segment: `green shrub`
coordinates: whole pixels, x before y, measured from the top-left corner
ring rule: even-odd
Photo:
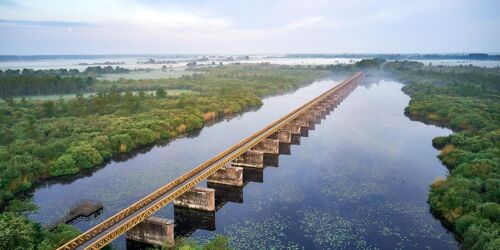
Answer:
[[[53,176],[57,176],[73,174],[77,173],[80,171],[78,167],[76,167],[76,162],[70,154],[66,154],[61,156],[52,164],[50,166],[51,175]]]

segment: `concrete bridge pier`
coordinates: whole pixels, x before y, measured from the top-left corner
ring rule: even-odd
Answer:
[[[234,167],[230,165],[232,164],[226,164],[226,166],[225,166],[207,178],[207,182],[209,183],[213,183],[225,185],[236,186],[243,186],[243,168],[239,167]]]
[[[319,111],[323,116],[325,114],[327,109],[323,104],[320,103],[315,106],[315,110]]]
[[[295,135],[300,135],[301,133],[301,127],[298,125],[292,124],[289,124],[285,125],[280,129],[285,130],[290,132],[292,136]],[[293,140],[292,143],[293,145]]]
[[[294,145],[300,145],[300,137],[302,133],[300,131],[304,129],[301,126],[290,123],[290,124],[285,125],[281,128],[284,130],[290,131],[291,133],[291,144]]]
[[[291,153],[291,142],[289,143],[280,143],[279,153],[283,155],[290,155]],[[290,137],[290,142],[291,140],[291,135]]]
[[[275,154],[275,155],[279,154],[279,140],[275,139],[265,139],[263,140],[253,147],[250,149],[252,150],[261,152],[265,154]]]
[[[306,119],[308,118],[304,116],[300,116],[298,117],[291,122],[291,124],[297,125],[301,127],[301,131],[303,127],[304,128],[308,129],[309,123],[308,119]]]
[[[320,111],[316,109],[312,109],[311,112],[313,114],[315,123],[318,124],[322,123],[321,122],[322,116],[321,111]]]
[[[239,166],[257,168],[263,168],[264,166],[264,153],[260,151],[252,150],[248,150],[240,156],[232,161],[232,165],[235,166]]]
[[[270,139],[277,139],[279,142],[279,154],[283,154],[288,155],[290,154],[290,146],[292,142],[292,133],[287,130],[281,129],[276,132],[272,134],[267,138]]]
[[[244,168],[244,185],[248,184],[250,182],[263,183],[263,168]]]
[[[295,145],[300,145],[301,139],[301,135],[292,134],[291,141],[293,142],[290,144]]]
[[[300,135],[304,137],[307,137],[308,135],[309,125],[309,121],[303,116],[299,116],[294,120],[290,123],[294,125],[300,126]]]
[[[230,202],[239,203],[243,203],[243,187],[236,186],[232,186],[220,184],[208,182],[207,187],[215,190],[215,201],[216,211],[223,207],[226,203]]]
[[[162,244],[166,243],[170,246],[174,246],[174,221],[167,219],[151,216],[140,223],[130,230],[126,232],[126,239],[132,241],[144,243],[157,246],[161,246]]]
[[[283,144],[290,144],[291,142],[291,132],[286,130],[281,129],[276,132],[272,134],[267,138],[270,139],[275,139],[279,141],[280,145]]]
[[[310,130],[314,130],[315,128],[315,122],[316,118],[313,112],[313,109],[311,109],[307,111],[308,112],[299,117],[302,119],[304,119],[307,124],[307,128]]]
[[[301,127],[301,135],[299,136],[304,137],[308,137],[309,133],[309,131],[308,127]]]
[[[324,106],[325,106],[326,109],[330,109],[332,104],[329,99],[326,99],[321,102],[320,103]]]
[[[279,154],[265,154],[264,157],[264,164],[265,166],[278,167],[279,165]]]
[[[308,126],[309,130],[315,130],[316,119],[311,119],[309,120],[309,124]]]
[[[198,210],[211,212],[215,212],[215,190],[213,189],[201,187],[195,187],[174,200],[174,207],[181,207]]]

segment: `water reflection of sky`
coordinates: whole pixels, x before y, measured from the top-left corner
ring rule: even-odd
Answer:
[[[436,157],[437,151],[432,148],[431,139],[436,136],[451,133],[447,130],[411,121],[403,115],[403,110],[410,99],[400,91],[401,85],[394,82],[381,81],[367,88],[362,86],[357,88],[345,101],[302,140],[300,145],[292,147],[290,156],[279,156],[279,167],[267,167],[263,173],[263,183],[249,182],[243,190],[243,203],[227,202],[215,215],[215,231],[211,232],[199,229],[194,232],[193,237],[203,240],[220,233],[231,237],[231,243],[236,249],[287,248],[417,248],[456,248],[455,241],[429,212],[426,202],[429,184],[438,176],[445,176],[447,172]],[[265,99],[262,108],[205,128],[196,137],[177,139],[164,146],[158,146],[125,162],[114,162],[90,175],[65,184],[57,183],[40,187],[36,190],[33,200],[39,207],[38,213],[30,215],[36,220],[46,222],[62,214],[67,207],[80,199],[89,198],[104,201],[105,213],[90,222],[83,221],[76,224],[82,229],[87,229],[157,188],[262,127],[332,86],[333,81],[320,81],[290,94]],[[174,218],[173,208],[169,205],[156,214],[161,217]],[[119,248],[124,248],[125,241],[122,237],[113,244]],[[258,173],[254,173],[254,178],[258,180]]]
[[[280,157],[279,168],[265,168],[263,183],[253,183],[245,187],[242,204],[229,203],[216,214],[216,232],[210,232],[199,230],[194,234],[196,238],[207,239],[218,233],[230,236],[234,247],[238,249],[300,248],[337,249],[420,249],[424,248],[449,249],[457,248],[455,240],[430,213],[426,202],[429,184],[438,176],[446,176],[446,171],[436,157],[437,151],[429,144],[434,136],[448,134],[448,130],[409,121],[402,112],[409,99],[400,90],[401,85],[393,82],[382,81],[368,89],[361,86],[305,138],[302,138],[301,145],[292,147],[292,155]]]

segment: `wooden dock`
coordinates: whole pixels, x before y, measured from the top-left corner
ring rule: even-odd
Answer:
[[[51,223],[47,225],[47,230],[53,230],[61,224],[65,224],[70,222],[80,217],[88,217],[94,214],[103,209],[103,203],[101,202],[86,199],[79,202],[71,206],[68,212],[62,217]]]

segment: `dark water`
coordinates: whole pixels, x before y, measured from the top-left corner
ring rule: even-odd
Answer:
[[[426,202],[429,185],[437,176],[446,176],[446,170],[436,157],[437,151],[431,147],[431,140],[434,136],[449,134],[449,130],[411,121],[403,115],[403,110],[410,99],[400,91],[401,85],[395,82],[380,81],[369,85],[359,87],[306,137],[301,137],[301,145],[292,145],[291,155],[280,155],[278,167],[267,167],[262,171],[245,172],[248,184],[242,189],[215,189],[226,198],[217,202],[221,207],[215,215],[176,211],[169,205],[155,215],[179,221],[190,220],[189,224],[179,223],[176,230],[202,241],[223,234],[231,237],[231,244],[237,249],[330,248],[353,249],[379,248],[420,249],[424,248],[443,249],[457,249],[457,244],[453,238],[430,213]],[[100,200],[105,203],[105,211],[95,219],[78,221],[75,226],[85,230],[238,141],[334,85],[334,81],[319,81],[294,93],[265,99],[262,108],[205,128],[195,137],[177,139],[166,145],[153,147],[150,151],[123,162],[114,162],[88,176],[66,183],[48,184],[35,190],[33,199],[40,209],[30,217],[38,221],[47,222],[63,214],[67,207],[83,198]],[[123,236],[112,244],[117,248],[125,248],[125,241]]]

